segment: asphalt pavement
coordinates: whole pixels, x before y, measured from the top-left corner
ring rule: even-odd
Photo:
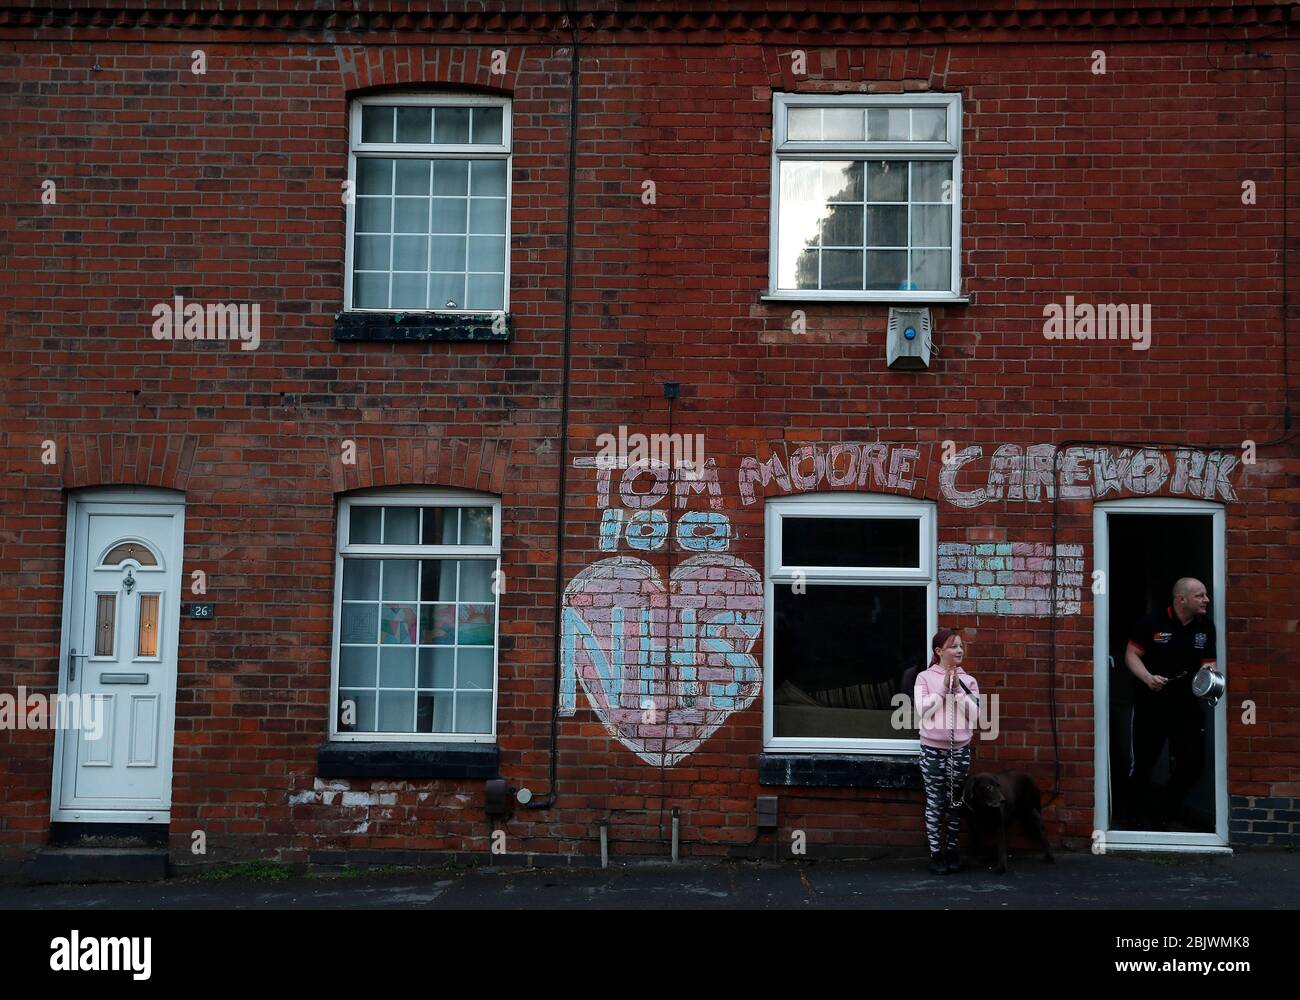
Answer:
[[[1050,865],[1031,855],[1013,859],[1009,872],[1001,875],[981,866],[948,876],[929,875],[920,857],[854,861],[614,862],[605,870],[474,866],[469,867],[365,870],[292,875],[288,878],[187,876],[156,883],[22,886],[0,886],[0,909],[83,910],[258,909],[750,909],[860,908],[864,909],[1195,910],[1242,909],[1295,909],[1300,902],[1300,857],[1288,849],[1205,857],[1062,854]]]

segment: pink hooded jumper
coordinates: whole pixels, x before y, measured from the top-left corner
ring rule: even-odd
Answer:
[[[971,741],[978,716],[978,685],[975,679],[959,667],[956,676],[970,692],[969,697],[959,686],[955,686],[955,695],[944,695],[946,671],[936,663],[917,675],[913,703],[919,718],[920,739],[923,744],[940,749],[963,747]]]

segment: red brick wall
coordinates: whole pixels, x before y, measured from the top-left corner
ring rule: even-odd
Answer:
[[[429,484],[492,490],[504,501],[499,736],[503,776],[540,794],[547,789],[567,183],[569,32],[506,24],[415,39],[409,25],[333,39],[271,30],[42,28],[6,22],[0,69],[9,118],[0,410],[7,474],[0,489],[0,630],[13,648],[0,659],[0,690],[56,686],[67,488],[148,483],[187,491],[185,571],[205,570],[217,619],[182,625],[171,833],[179,857],[201,828],[213,853],[305,857],[308,850],[343,848],[487,849],[481,781],[316,780],[316,749],[328,732],[336,494],[363,485]],[[1282,65],[1300,68],[1296,45],[1260,24],[1250,54],[1212,27],[932,32],[913,40],[767,24],[692,31],[601,28],[583,36],[568,457],[591,457],[599,433],[667,431],[661,382],[682,382],[673,430],[704,435],[735,536],[728,552],[763,573],[762,504],[740,501],[741,459],[811,443],[882,442],[919,449],[911,495],[937,501],[940,543],[1051,542],[1052,504],[1011,499],[962,510],[940,496],[941,442],[984,450],[960,475],[963,490],[982,485],[996,447],[1108,438],[1227,448],[1281,433]],[[927,373],[885,368],[883,305],[766,303],[772,90],[865,90],[957,90],[964,98],[963,279],[970,304],[934,307],[940,355]],[[510,343],[335,343],[331,318],[342,306],[346,101],[362,88],[421,84],[487,87],[514,97],[511,299],[515,333]],[[617,850],[657,853],[663,809],[680,808],[688,854],[753,838],[755,794],[782,795],[782,837],[804,828],[811,853],[829,846],[920,843],[920,798],[906,793],[761,788],[762,694],[674,767],[653,768],[612,738],[580,691],[576,715],[560,719],[558,808],[517,814],[507,826],[509,851],[592,854],[598,821],[608,816]],[[1227,536],[1230,698],[1258,703],[1255,726],[1230,709],[1230,792],[1268,797],[1299,771],[1297,447],[1291,442],[1232,472]],[[979,767],[1021,766],[1052,786],[1047,618],[964,613],[975,675],[1002,698],[1002,739],[977,746]],[[1084,546],[1083,609],[1056,621],[1061,794],[1050,815],[1052,834],[1086,840],[1093,826],[1091,501],[1061,501],[1058,542]],[[53,734],[0,731],[0,849],[12,856],[45,843]],[[150,308],[173,297],[262,303],[261,349],[152,340]],[[1153,346],[1045,341],[1041,308],[1070,294],[1082,301],[1152,303]],[[668,578],[670,551],[599,550],[595,471],[570,468],[564,583],[602,557],[636,555]],[[355,470],[337,464],[342,439],[360,443]],[[509,51],[509,73],[488,73],[491,48]],[[808,51],[808,75],[790,74],[790,49]],[[193,49],[206,50],[207,75],[190,74]],[[58,464],[41,464],[43,440],[59,444]],[[57,183],[57,205],[40,203],[42,180]],[[1240,203],[1245,179],[1258,182],[1258,204]],[[807,333],[791,333],[792,309],[805,310]],[[1107,52],[1106,75],[1089,71],[1096,48]],[[1292,156],[1300,94],[1290,92]],[[656,204],[642,204],[642,181],[655,181]]]

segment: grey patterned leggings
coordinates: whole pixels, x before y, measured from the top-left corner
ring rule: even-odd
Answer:
[[[970,744],[949,750],[935,748],[922,743],[920,762],[926,796],[925,821],[929,847],[932,854],[940,852],[940,831],[943,824],[943,814],[947,812],[947,844],[949,851],[957,848],[961,816],[960,807],[952,808],[950,801],[960,802],[962,790],[971,762]],[[950,769],[948,758],[952,757]]]

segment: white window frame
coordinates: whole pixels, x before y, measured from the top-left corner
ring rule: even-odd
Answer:
[[[863,739],[816,737],[777,737],[773,735],[775,714],[774,702],[775,588],[800,582],[809,585],[854,585],[869,584],[922,587],[926,588],[927,638],[937,630],[938,616],[936,560],[937,542],[936,505],[931,501],[876,494],[838,492],[767,501],[765,510],[764,681],[763,722],[763,749],[788,752],[919,755],[920,739]],[[815,517],[909,518],[917,520],[920,544],[917,568],[865,567],[820,567],[783,564],[781,560],[783,525],[785,517]],[[917,649],[918,662],[923,666],[929,658],[927,649]]]
[[[454,559],[487,555],[495,557],[495,570],[501,569],[501,504],[499,498],[471,491],[448,489],[425,491],[400,488],[360,492],[339,498],[331,655],[330,740],[342,742],[411,742],[495,744],[497,737],[497,716],[499,697],[500,615],[500,595],[494,587],[494,614],[491,729],[490,733],[437,733],[341,732],[338,727],[339,667],[344,557],[366,557],[432,559]],[[358,506],[403,507],[440,507],[490,506],[492,510],[492,541],[490,545],[428,545],[350,544],[350,510]]]
[[[769,288],[763,299],[777,301],[968,302],[961,292],[961,281],[962,105],[959,93],[915,93],[891,95],[774,93],[769,250]],[[953,164],[951,281],[948,290],[779,289],[778,279],[780,218],[780,165],[783,160],[830,160],[847,158],[873,160],[948,160]],[[852,108],[944,107],[947,112],[947,142],[833,141],[788,140],[787,135],[787,113],[790,108],[810,106]],[[911,199],[909,190],[909,240],[910,244]]]
[[[353,99],[349,108],[349,128],[348,189],[352,196],[346,202],[344,297],[344,311],[383,314],[439,314],[478,316],[507,314],[510,310],[512,193],[513,172],[511,98],[492,95],[418,92],[414,93],[370,95]],[[506,250],[505,254],[503,304],[501,310],[457,309],[362,308],[353,305],[357,157],[372,155],[385,158],[442,159],[504,159],[506,166]],[[502,143],[498,145],[379,143],[361,143],[362,109],[369,105],[502,107]]]

